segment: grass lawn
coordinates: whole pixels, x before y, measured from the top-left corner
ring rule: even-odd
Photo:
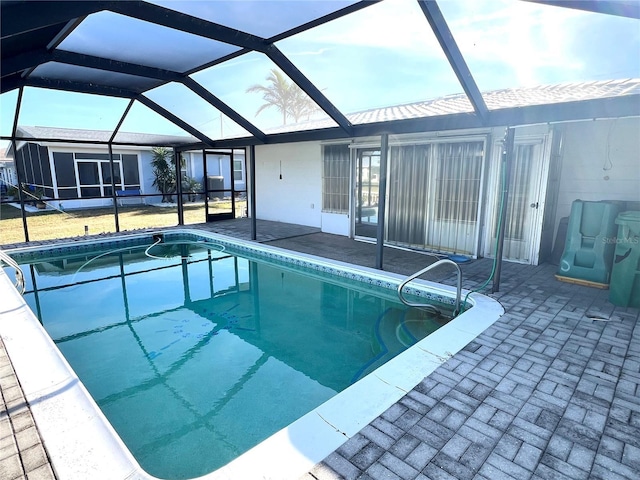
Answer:
[[[27,219],[30,241],[42,240],[80,236],[84,235],[86,225],[89,229],[89,234],[95,234],[116,231],[113,207],[75,210],[63,213],[55,210],[48,210],[32,213],[27,213]],[[118,207],[120,231],[144,228],[174,226],[178,224],[177,207],[159,207],[144,205]],[[0,207],[0,245],[20,242],[24,242],[23,225],[20,209],[3,203]],[[205,223],[205,213],[204,204],[184,204],[184,224]],[[217,207],[230,209],[230,202],[220,202],[216,204],[209,203],[211,208]],[[244,202],[236,202],[236,212],[244,211]]]

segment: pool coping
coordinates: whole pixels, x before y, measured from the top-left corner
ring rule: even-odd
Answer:
[[[495,322],[505,311],[497,301],[480,294],[471,294],[474,307],[310,412],[221,468],[199,478],[211,480],[246,478],[298,479],[401,398],[427,376]],[[0,331],[58,478],[64,480],[92,478],[125,479],[151,479],[156,478],[143,471],[95,403],[28,306],[12,285],[7,275],[0,273],[0,290],[13,292],[0,309]],[[405,276],[256,243],[192,229],[174,229],[165,233],[187,233],[273,253],[301,263],[313,262],[328,268],[340,267],[351,273],[365,275],[386,282],[399,283]],[[455,288],[426,281],[417,281],[416,285],[448,297],[455,293]],[[44,249],[40,246],[16,250],[23,251]],[[138,235],[147,238],[152,234],[145,232]]]

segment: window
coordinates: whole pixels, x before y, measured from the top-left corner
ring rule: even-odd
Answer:
[[[53,152],[54,166],[58,189],[58,197],[62,199],[72,199],[78,197],[76,177],[74,169],[74,158],[72,153]]]
[[[234,171],[233,173],[234,177],[234,182],[244,182],[244,170],[243,166],[244,162],[243,160],[234,159],[233,165]]]
[[[323,200],[322,211],[329,213],[340,213],[347,214],[349,209],[349,189],[350,167],[350,152],[348,144],[342,145],[328,145],[323,147]]]
[[[53,155],[58,187],[76,187],[76,179],[74,171],[73,153],[66,153],[54,152]]]
[[[106,161],[99,162],[101,170],[104,196],[113,196],[113,184],[114,182],[117,190],[122,189],[121,171],[121,167],[120,162],[114,162],[113,169],[114,176],[114,180],[112,184],[112,175],[110,162]]]
[[[87,197],[112,196],[113,192],[113,187],[110,161],[101,161],[83,160],[77,162],[79,184],[80,186],[80,197]],[[116,189],[122,189],[121,176],[121,170],[120,161],[114,161],[114,177]],[[78,155],[75,156],[77,161]]]
[[[461,142],[440,144],[435,152],[437,173],[435,215],[437,220],[442,220],[462,222],[477,222],[483,153],[483,142]]]
[[[97,162],[83,162],[85,161],[77,163],[79,185],[80,185],[80,197],[97,197],[101,195],[100,182],[98,167]]]
[[[79,183],[82,185],[91,185],[100,184],[100,179],[98,173],[98,167],[97,163],[93,162],[78,162],[78,173]]]
[[[108,153],[75,153],[53,152],[55,171],[58,187],[58,196],[65,199],[95,197],[112,197],[114,185],[116,190],[125,189],[139,189],[140,185],[138,165],[138,156],[134,154],[113,154],[113,172]]]
[[[460,141],[435,141],[411,145],[391,146],[390,151],[388,180],[386,240],[393,244],[437,251],[473,254],[476,249],[475,241],[478,229],[478,219],[484,149],[484,139]]]
[[[126,187],[131,187],[131,189],[139,189],[140,185],[138,165],[138,159],[137,155],[133,154],[123,154],[122,157],[125,189],[129,189]]]

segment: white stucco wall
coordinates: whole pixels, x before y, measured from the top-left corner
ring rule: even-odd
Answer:
[[[299,144],[265,145],[256,147],[256,198],[257,218],[267,220],[298,224],[317,227],[321,227],[322,175],[322,168],[321,144],[317,142],[304,142]]]
[[[346,214],[339,214],[322,212],[321,217],[321,226],[322,232],[346,236],[350,236],[350,217]]]
[[[561,176],[556,215],[556,220],[569,216],[572,202],[577,199],[590,201],[609,200],[623,200],[629,202],[640,202],[640,118],[616,119],[618,120],[578,122],[566,124],[562,158]]]

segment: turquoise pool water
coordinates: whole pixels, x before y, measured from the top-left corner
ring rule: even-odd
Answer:
[[[152,239],[135,246],[110,245],[106,251],[92,250],[73,255],[50,252],[33,256],[23,267],[27,282],[26,300],[137,460],[148,473],[163,478],[192,478],[217,469],[314,408],[442,325],[445,320],[399,304],[392,290],[294,266],[287,266],[253,256],[244,256],[218,244],[179,239],[152,246]]]

